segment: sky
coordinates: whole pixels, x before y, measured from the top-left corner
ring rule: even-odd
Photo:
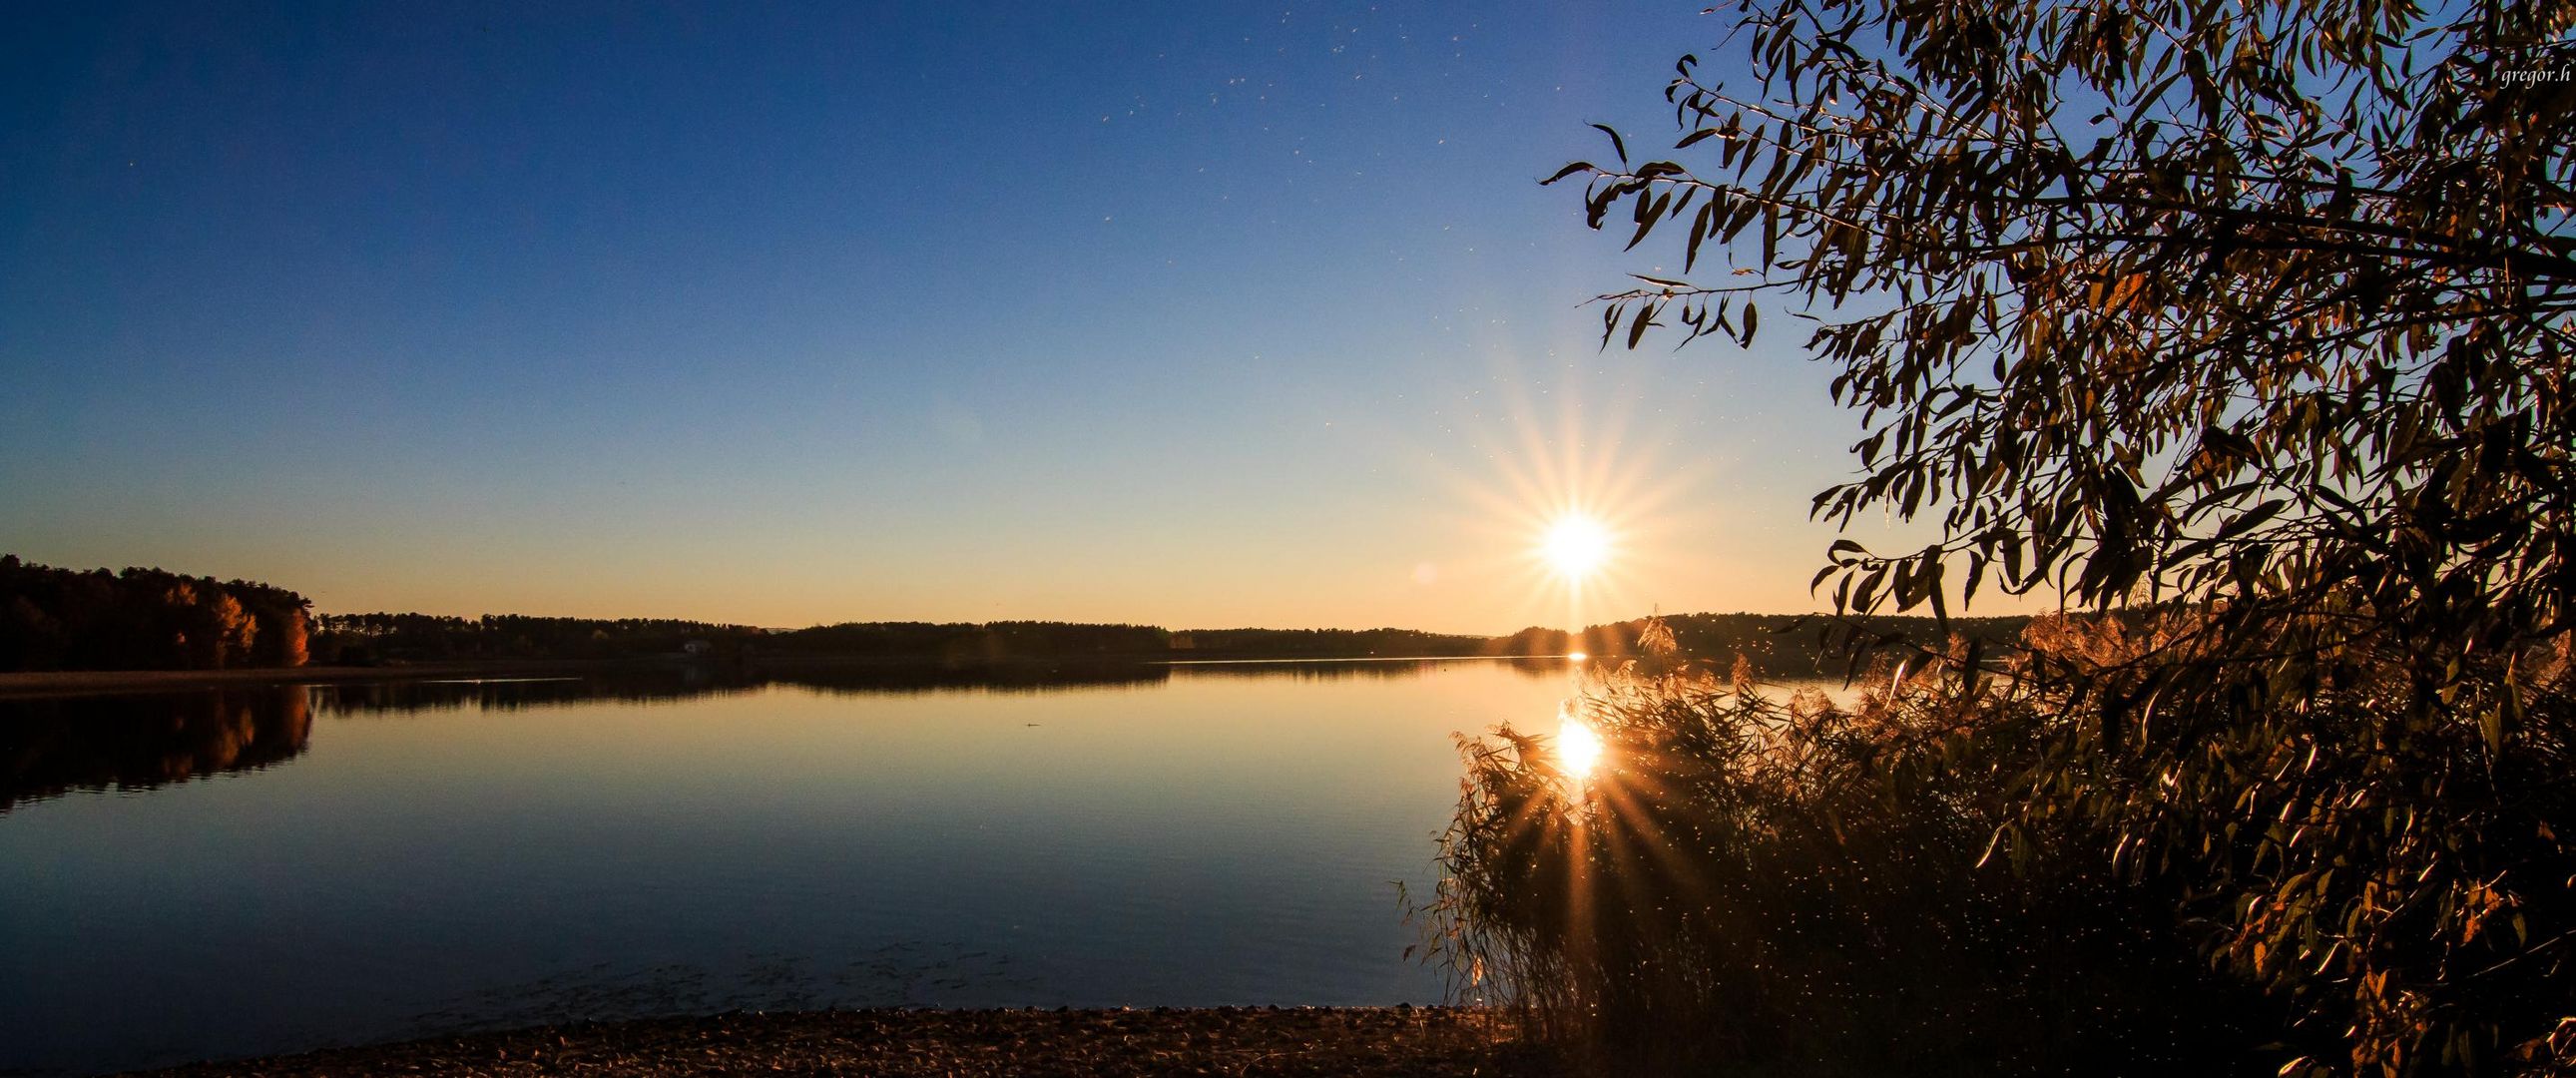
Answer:
[[[65,567],[146,565],[296,588],[323,610],[676,617],[783,627],[853,620],[1059,620],[1497,632],[1668,612],[1821,610],[1807,585],[1835,533],[1806,517],[1811,495],[1848,474],[1857,419],[1834,409],[1793,328],[1753,343],[1600,349],[1597,295],[1678,256],[1584,228],[1579,191],[1536,181],[1606,146],[1590,122],[1618,125],[1642,151],[1678,135],[1660,92],[1685,51],[1719,76],[1741,65],[1698,0],[1684,4],[587,5],[72,4],[19,6],[0,48],[0,550]],[[1616,537],[1604,572],[1569,583],[1532,556],[1547,522],[1571,506],[1606,520]]]

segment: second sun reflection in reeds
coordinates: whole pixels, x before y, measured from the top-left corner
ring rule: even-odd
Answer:
[[[1578,651],[1567,654],[1569,696],[1559,702],[1558,724],[1552,743],[1559,770],[1578,799],[1582,798],[1592,773],[1604,755],[1605,745],[1599,734],[1583,717],[1582,701],[1586,688],[1587,654]]]
[[[1599,735],[1579,715],[1572,701],[1568,701],[1560,708],[1560,722],[1554,745],[1562,769],[1569,780],[1580,783],[1587,779],[1603,755],[1604,745]]]

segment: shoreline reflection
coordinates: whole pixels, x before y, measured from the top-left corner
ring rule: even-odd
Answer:
[[[77,791],[144,790],[216,775],[259,770],[295,759],[309,748],[313,715],[312,696],[302,685],[250,689],[207,690],[185,693],[80,697],[64,696],[0,701],[0,813]]]
[[[967,693],[1019,695],[1100,689],[1125,690],[1198,680],[1390,680],[1417,677],[1451,662],[1491,663],[1533,678],[1563,673],[1563,659],[1513,657],[1481,659],[1238,660],[1180,663],[831,664],[689,665],[637,668],[548,677],[430,678],[142,693],[0,698],[0,812],[80,791],[143,790],[215,775],[255,771],[293,760],[309,748],[314,716],[379,718],[475,711],[508,712],[600,702],[657,703],[756,693],[776,684],[829,696],[913,696]]]

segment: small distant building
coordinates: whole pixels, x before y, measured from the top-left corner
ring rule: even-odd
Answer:
[[[682,653],[691,657],[706,657],[712,655],[714,649],[712,644],[705,640],[688,640],[682,646]]]

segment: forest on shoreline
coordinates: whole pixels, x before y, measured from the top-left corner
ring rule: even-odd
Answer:
[[[1170,629],[1149,625],[1019,621],[973,623],[853,622],[786,630],[679,619],[487,615],[472,617],[390,612],[314,614],[309,599],[283,587],[138,568],[81,571],[39,565],[0,555],[0,672],[292,668],[306,665],[383,666],[506,660],[677,660],[715,662],[843,658],[961,665],[1070,660],[1178,661],[1390,657],[1551,656],[1578,652],[1611,660],[1635,654],[1649,618],[1594,625],[1577,632],[1535,626],[1499,637],[1405,629]],[[1809,615],[1729,613],[1668,615],[1662,618],[1684,654],[1724,663],[1740,655],[1764,676],[1793,677],[1837,673],[1845,669],[1834,628],[1858,629],[1861,636],[1940,641],[1953,633],[1998,644],[2018,638],[2026,617],[1952,619],[1946,629],[1927,617],[1872,617],[1837,621]]]

